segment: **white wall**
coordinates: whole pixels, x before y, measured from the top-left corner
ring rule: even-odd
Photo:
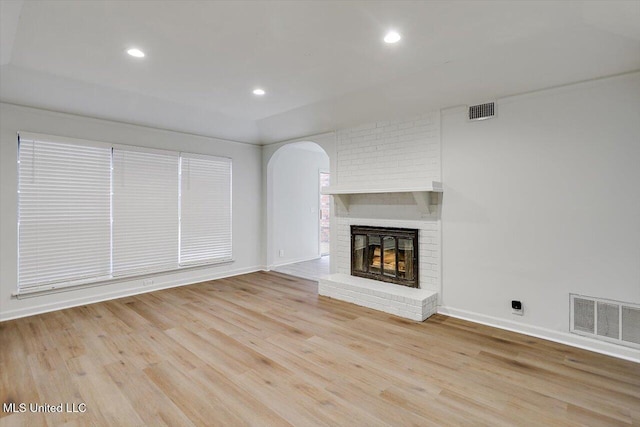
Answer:
[[[261,213],[262,203],[262,148],[257,146],[89,118],[11,105],[2,103],[0,107],[0,320],[131,294],[149,291],[165,287],[176,286],[261,269],[263,256],[262,249],[263,234]],[[152,285],[142,287],[142,280],[133,280],[84,289],[73,290],[19,300],[11,297],[16,290],[17,268],[17,219],[16,215],[17,199],[17,145],[16,134],[19,130],[93,140],[230,157],[233,161],[233,255],[235,262],[214,267],[202,268],[154,276]]]
[[[265,145],[262,148],[262,168],[263,172],[262,193],[263,200],[262,223],[263,228],[266,232],[263,241],[263,249],[264,257],[263,264],[269,268],[273,266],[279,258],[275,248],[274,241],[275,237],[274,232],[274,186],[273,179],[275,159],[282,153],[281,148],[303,142],[313,142],[322,148],[329,157],[330,169],[330,173],[334,174],[335,168],[335,132],[331,132]],[[333,225],[333,214],[330,219],[331,222],[330,252],[334,251],[335,231]],[[333,271],[333,264],[331,268]]]
[[[307,142],[283,146],[272,160],[273,194],[273,245],[272,250],[275,254],[274,265],[279,265],[311,259],[319,257],[319,171],[330,171],[329,156],[316,144]],[[309,146],[316,147],[318,151],[309,150]],[[282,249],[284,256],[280,255]]]
[[[444,111],[442,115],[443,211],[443,304],[452,314],[549,336],[569,331],[569,293],[640,303],[640,73],[636,73],[497,100],[497,118],[478,122],[469,122],[462,107]],[[524,316],[511,315],[511,299],[521,300],[524,305]]]

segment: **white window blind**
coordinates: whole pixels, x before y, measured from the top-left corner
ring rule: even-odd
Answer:
[[[19,141],[18,213],[19,217],[18,280],[18,290],[36,290],[42,287],[61,287],[77,281],[98,280],[110,274],[110,174],[111,146],[84,141],[58,140],[53,137],[21,133]]]
[[[18,295],[178,269],[194,265],[203,265],[231,260],[231,159],[95,142],[21,132],[19,139],[18,196]]]
[[[141,273],[164,271],[178,268],[178,184],[179,153],[144,150],[125,149],[116,147],[113,151],[113,276],[125,276]]]
[[[231,213],[231,159],[218,157],[181,153],[180,235],[180,265],[189,265],[230,260],[232,256]]]

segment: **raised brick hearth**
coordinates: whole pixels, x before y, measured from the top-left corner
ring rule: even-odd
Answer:
[[[333,274],[321,279],[318,288],[319,295],[326,296],[385,312],[413,320],[422,321],[436,312],[437,304],[437,293],[424,289],[413,288],[342,274]]]

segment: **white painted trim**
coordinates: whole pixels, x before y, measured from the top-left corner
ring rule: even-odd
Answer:
[[[330,249],[328,253],[322,254],[322,238],[321,231],[322,233],[321,220],[321,210],[322,206],[321,201],[322,196],[321,187],[321,174],[328,174],[330,178],[331,176],[330,170],[321,168],[319,168],[318,173],[318,206],[317,210],[318,216],[317,214],[318,222],[318,253],[320,257],[330,255]],[[328,216],[331,217],[331,214]],[[331,204],[329,201],[329,205]],[[329,243],[331,244],[331,240]]]
[[[186,266],[181,266],[175,269],[149,273],[142,273],[130,276],[123,276],[109,277],[103,280],[85,282],[74,284],[69,284],[74,282],[58,283],[42,289],[30,289],[14,292],[11,296],[17,299],[23,299],[40,297],[57,293],[70,292],[96,287],[112,285],[130,281],[156,278],[160,275],[165,275],[207,268],[217,267],[234,263],[236,261],[231,259],[205,264],[201,264]]]
[[[23,110],[40,113],[44,112],[55,117],[72,118],[70,117],[85,119],[100,124],[109,123],[127,127],[131,129],[139,128],[143,128],[161,132],[178,134],[233,144],[239,144],[251,146],[261,150],[264,145],[259,142],[237,141],[218,137],[210,135],[196,133],[165,128],[116,120],[102,118],[94,116],[83,115],[48,109],[48,108],[19,104],[5,101],[1,101],[0,105],[5,105]]]
[[[592,339],[568,333],[530,325],[459,309],[443,306],[438,306],[437,313],[489,326],[555,342],[634,362],[640,363],[640,355],[637,349],[629,348]]]
[[[431,181],[431,184],[413,187],[386,187],[373,186],[369,187],[343,186],[333,185],[328,187],[324,187],[320,190],[322,194],[331,195],[340,195],[363,194],[396,193],[430,192],[443,192],[442,183],[437,181]]]
[[[299,142],[304,142],[308,141],[315,142],[314,139],[317,139],[326,137],[335,136],[335,131],[329,131],[327,132],[323,132],[305,136],[298,137],[281,141],[275,141],[267,143],[261,143],[260,145],[263,147],[275,147],[280,145],[284,145]]]
[[[215,274],[210,273],[196,277],[175,279],[161,284],[148,286],[140,286],[123,290],[115,291],[53,303],[39,305],[22,309],[3,311],[0,315],[0,322],[45,313],[74,307],[89,304],[130,296],[147,293],[159,290],[189,285],[201,282],[225,278],[265,270],[264,266],[254,266]]]
[[[606,82],[612,79],[624,78],[640,74],[640,70],[637,69],[621,73],[592,78],[578,81],[561,84],[523,92],[519,92],[505,95],[495,99],[496,107],[500,104],[507,102],[513,99],[518,99],[546,94],[551,91],[569,91],[584,85],[595,85]],[[465,110],[471,105],[479,104],[485,102],[486,97],[482,99],[468,100],[466,104],[444,106],[439,109],[440,113],[446,115],[457,113],[460,109]]]
[[[279,267],[285,266],[296,263],[309,261],[316,260],[322,258],[322,256],[320,255],[315,255],[311,257],[307,257],[291,260],[278,264],[269,265],[267,271],[272,270]]]

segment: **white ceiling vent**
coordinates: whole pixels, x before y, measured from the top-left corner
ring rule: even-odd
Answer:
[[[628,346],[640,348],[640,306],[636,304],[570,294],[571,315],[570,324],[570,330],[574,333]]]
[[[475,121],[479,120],[483,120],[491,118],[495,116],[495,102],[480,104],[478,105],[470,106],[468,112],[469,116],[469,120]]]

